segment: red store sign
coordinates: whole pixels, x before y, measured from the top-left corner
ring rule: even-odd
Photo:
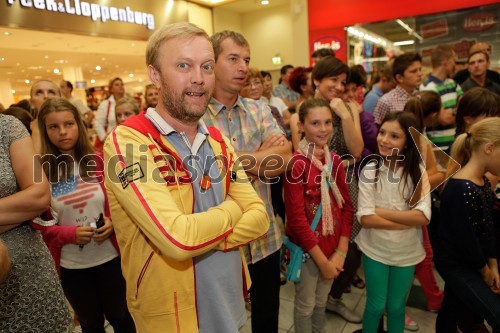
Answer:
[[[464,19],[462,23],[462,28],[467,31],[476,32],[485,30],[497,24],[497,21],[495,16],[491,14],[487,13],[477,13],[469,16]]]

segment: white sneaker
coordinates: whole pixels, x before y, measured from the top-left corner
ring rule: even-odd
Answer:
[[[418,325],[412,318],[407,315],[405,315],[405,329],[409,331],[417,331],[419,330],[419,326]]]
[[[349,322],[357,324],[362,322],[362,317],[360,316],[352,310],[346,307],[346,306],[342,301],[341,299],[335,299],[329,295],[327,303],[326,308],[327,311],[335,313],[342,317],[343,319]]]

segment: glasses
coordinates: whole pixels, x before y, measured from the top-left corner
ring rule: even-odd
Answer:
[[[262,82],[259,80],[255,80],[251,81],[247,81],[244,86],[247,87],[258,87],[262,85]]]

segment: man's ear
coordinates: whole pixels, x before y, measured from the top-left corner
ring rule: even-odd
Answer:
[[[160,89],[161,85],[161,73],[155,68],[151,65],[148,65],[148,75],[151,82],[155,85],[157,89]]]
[[[400,74],[396,74],[395,76],[395,80],[397,84],[400,84],[403,80],[403,76]]]

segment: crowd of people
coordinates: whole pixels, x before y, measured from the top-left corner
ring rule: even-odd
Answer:
[[[326,312],[335,313],[350,322],[361,323],[363,333],[417,331],[419,326],[404,310],[415,275],[424,289],[428,311],[437,312],[436,333],[479,332],[486,321],[495,332],[500,332],[500,277],[498,268],[500,227],[500,74],[489,70],[491,47],[483,42],[474,44],[469,53],[467,72],[455,72],[455,51],[445,44],[432,49],[432,72],[423,80],[421,55],[410,52],[392,58],[379,73],[371,73],[370,90],[366,71],[360,66],[347,66],[329,49],[314,51],[312,67],[283,66],[278,86],[273,87],[271,73],[250,67],[252,48],[241,33],[226,30],[210,36],[194,24],[178,23],[159,28],[149,39],[146,52],[147,70],[151,83],[145,87],[143,105],[126,93],[122,78],[109,80],[108,95],[95,112],[72,95],[72,82],[35,81],[28,101],[22,101],[0,113],[1,153],[0,246],[0,332],[72,332],[76,324],[83,333],[103,333],[108,322],[116,333],[141,332],[238,332],[247,321],[247,308],[250,303],[252,333],[278,332],[280,289],[292,260],[283,238],[301,248],[299,280],[295,280],[294,320],[295,333],[325,333]],[[341,298],[351,287],[366,288],[366,304],[363,315],[347,307]],[[434,266],[445,281],[444,291],[437,286]],[[98,134],[91,142],[90,128]],[[364,277],[357,274],[363,264]]]

